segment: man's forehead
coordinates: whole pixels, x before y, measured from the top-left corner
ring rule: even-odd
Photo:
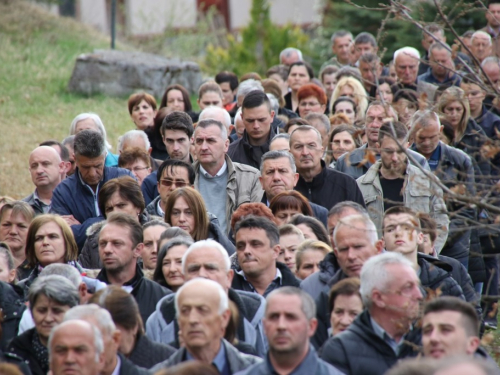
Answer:
[[[407,224],[418,225],[419,224],[415,222],[415,218],[411,215],[406,213],[396,213],[398,214],[393,214],[387,215],[384,219],[384,224],[395,224],[395,223],[399,224],[403,224],[403,223]]]
[[[319,141],[318,137],[318,132],[312,129],[303,130],[299,130],[300,127],[293,131],[290,139],[290,143],[300,142],[301,141],[310,142],[311,140],[318,141]],[[321,138],[320,134],[319,138]]]
[[[285,167],[290,168],[290,163],[289,159],[285,157],[280,157],[282,158],[273,159],[269,159],[265,160],[263,165],[264,169],[280,168]]]
[[[168,177],[176,177],[183,178],[189,175],[187,169],[181,166],[172,166],[170,167],[166,167],[163,172],[162,176],[163,178]]]
[[[206,138],[221,137],[221,130],[218,126],[214,124],[215,125],[210,125],[205,128],[197,128],[195,131],[195,138]]]
[[[201,247],[192,250],[188,255],[186,259],[186,265],[193,264],[205,264],[210,263],[214,264],[215,263],[219,264],[224,262],[223,256],[219,250],[213,247]]]
[[[178,139],[185,139],[189,138],[187,134],[184,131],[175,129],[167,129],[164,131],[165,137],[165,138]]]
[[[461,312],[450,310],[442,310],[440,311],[432,311],[428,313],[423,316],[423,323],[427,322],[431,320],[433,321],[437,321],[441,323],[445,323],[449,325],[457,325],[458,321],[462,316]]]

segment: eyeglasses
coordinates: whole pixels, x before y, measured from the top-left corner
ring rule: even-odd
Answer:
[[[314,102],[306,102],[302,101],[299,103],[299,107],[314,107],[320,105],[320,103],[318,101]]]
[[[162,179],[160,182],[162,186],[169,187],[173,186],[174,184],[177,188],[181,188],[187,186],[188,184],[187,182],[180,180]]]
[[[138,173],[136,172],[141,172],[142,170],[149,169],[149,167],[145,166],[147,167],[135,167],[131,169],[129,169],[133,172]]]

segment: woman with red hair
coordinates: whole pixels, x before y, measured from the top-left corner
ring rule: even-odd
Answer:
[[[325,113],[326,106],[327,102],[327,98],[325,92],[322,88],[315,84],[306,84],[301,87],[298,91],[297,95],[298,101],[298,109],[300,117],[303,118],[310,113],[318,113],[322,114]]]

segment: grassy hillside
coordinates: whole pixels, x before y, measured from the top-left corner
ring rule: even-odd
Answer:
[[[22,198],[31,192],[32,186],[28,169],[28,158],[31,151],[39,143],[48,139],[62,140],[68,133],[70,123],[78,113],[91,111],[100,115],[106,127],[110,143],[115,147],[118,136],[134,127],[128,114],[125,98],[92,97],[88,98],[68,93],[66,89],[77,55],[90,52],[97,48],[108,48],[110,38],[72,20],[53,16],[22,0],[5,2],[0,1],[0,195],[9,195],[15,198]]]

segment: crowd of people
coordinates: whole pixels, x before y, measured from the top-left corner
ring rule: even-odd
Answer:
[[[355,37],[347,30],[336,31],[331,38],[333,57],[324,63],[317,77],[300,50],[290,47],[279,53],[279,64],[268,69],[265,78],[251,71],[241,77],[224,70],[200,86],[198,96],[199,113],[195,113],[187,90],[179,84],[168,85],[160,103],[147,92],[134,93],[128,100],[131,130],[119,137],[116,154],[108,141],[105,126],[96,113],[81,113],[74,118],[64,141],[44,140],[27,157],[34,192],[22,200],[0,197],[0,242],[1,372],[13,375],[79,374],[83,375],[202,374],[348,374],[352,375],[407,374],[499,374],[499,368],[480,340],[487,330],[497,330],[499,228],[500,124],[500,1],[494,0],[487,4],[485,29],[464,33],[460,52],[446,44],[445,30],[435,23],[424,26],[421,45],[398,48],[387,67],[379,60],[376,37],[364,31]]]

